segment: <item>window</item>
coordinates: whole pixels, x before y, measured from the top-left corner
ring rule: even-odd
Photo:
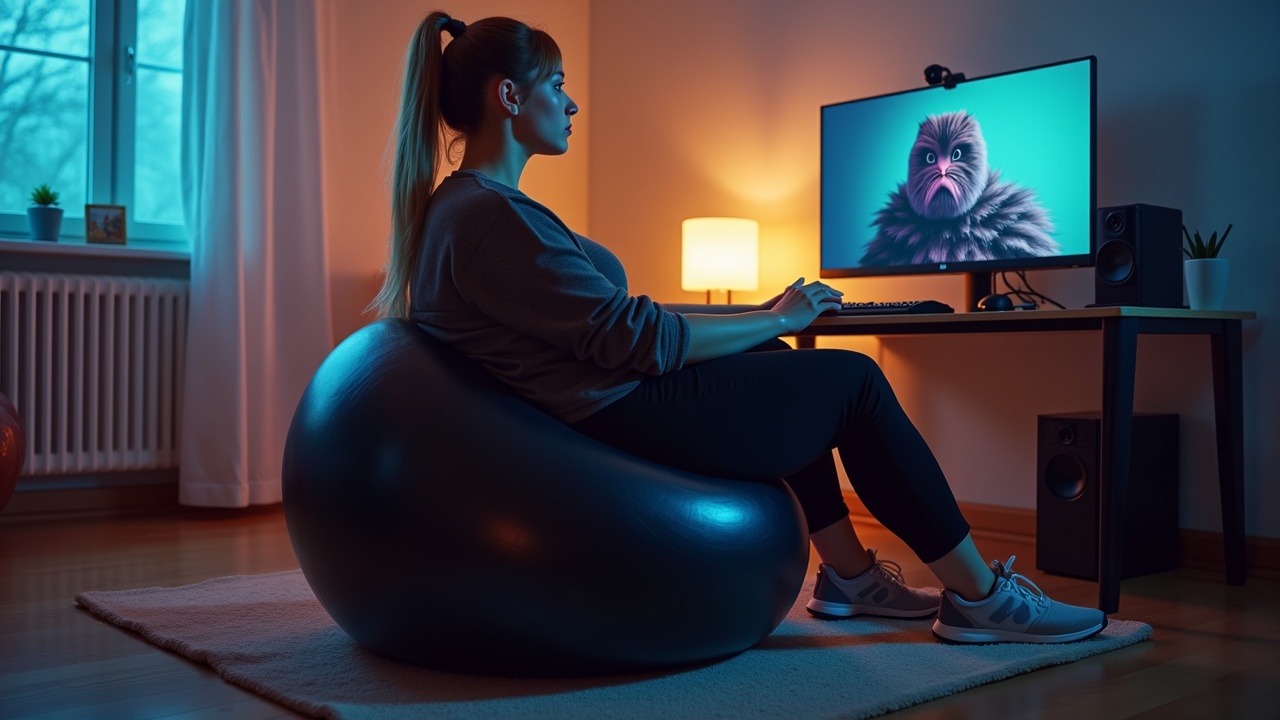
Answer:
[[[125,205],[129,243],[186,249],[179,170],[184,0],[0,0],[0,235],[24,237],[29,231],[25,214],[32,188],[45,182],[59,192],[64,215],[62,235],[83,237],[83,208],[86,203]]]

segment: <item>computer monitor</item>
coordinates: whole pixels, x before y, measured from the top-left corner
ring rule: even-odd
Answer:
[[[990,292],[992,273],[1028,269],[1091,266],[1094,259],[1096,57],[1089,57],[824,106],[821,111],[821,278],[968,272],[970,303]]]

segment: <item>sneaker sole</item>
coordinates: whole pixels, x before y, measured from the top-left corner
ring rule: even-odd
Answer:
[[[1103,621],[1097,626],[1076,632],[1056,635],[1040,635],[1016,631],[992,629],[958,628],[942,624],[939,620],[935,622],[932,629],[934,635],[943,641],[956,644],[1026,643],[1046,644],[1076,642],[1096,635],[1108,625],[1105,616]]]
[[[806,608],[811,615],[820,619],[835,620],[845,619],[859,615],[865,615],[905,619],[924,619],[937,616],[937,607],[924,610],[901,610],[876,606],[829,602],[816,599],[812,599],[807,603]]]

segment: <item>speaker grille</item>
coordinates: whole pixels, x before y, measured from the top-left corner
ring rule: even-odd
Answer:
[[[1105,228],[1109,235],[1119,235],[1123,233],[1127,225],[1124,213],[1120,211],[1111,211],[1106,214],[1105,221]]]
[[[1044,480],[1050,492],[1059,499],[1068,501],[1077,499],[1083,495],[1088,482],[1088,474],[1083,462],[1075,455],[1061,453],[1051,457],[1047,463],[1044,472]]]
[[[1128,243],[1121,241],[1111,241],[1103,244],[1099,249],[1096,260],[1098,277],[1103,281],[1114,285],[1126,282],[1133,277],[1136,260],[1133,249]]]

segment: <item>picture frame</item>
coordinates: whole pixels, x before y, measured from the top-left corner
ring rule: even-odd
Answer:
[[[100,204],[85,204],[85,235],[87,243],[125,245],[127,237],[127,219],[125,206]]]

